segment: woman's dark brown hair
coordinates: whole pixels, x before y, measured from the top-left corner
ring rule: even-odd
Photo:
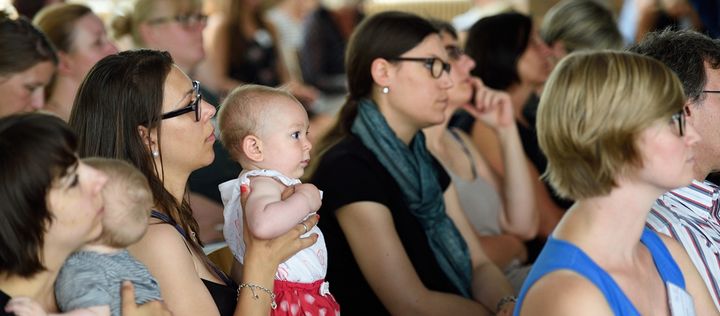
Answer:
[[[154,203],[158,210],[167,214],[187,232],[186,239],[195,249],[201,251],[202,244],[189,236],[191,232],[198,232],[198,224],[194,218],[186,196],[180,202],[164,187],[164,168],[158,168],[150,151],[145,144],[148,140],[141,137],[138,131],[139,126],[157,130],[158,137],[157,142],[160,149],[161,119],[165,81],[173,64],[171,56],[166,52],[144,49],[123,52],[103,58],[90,71],[79,88],[70,117],[69,124],[78,135],[79,143],[78,151],[81,157],[95,156],[125,160],[137,167],[148,179],[154,199]],[[162,167],[162,152],[160,152],[160,167]]]
[[[54,218],[46,199],[54,181],[66,175],[68,168],[77,164],[75,135],[61,119],[47,114],[30,113],[11,115],[0,119],[0,176],[0,238],[0,275],[28,277],[45,270],[42,255],[45,233]]]
[[[4,12],[0,12],[0,77],[8,76],[28,69],[41,62],[49,61],[57,65],[58,59],[54,48],[43,33],[33,26],[31,22],[23,17],[12,19]]]
[[[428,21],[414,14],[392,11],[388,11],[371,16],[363,21],[356,29],[349,42],[345,60],[349,95],[339,114],[338,120],[332,128],[323,136],[315,147],[314,162],[306,174],[311,175],[316,168],[322,154],[350,133],[350,129],[357,114],[358,101],[363,98],[370,98],[373,85],[373,80],[371,74],[371,65],[374,60],[380,58],[388,59],[400,56],[418,45],[429,35],[438,33],[438,29]]]

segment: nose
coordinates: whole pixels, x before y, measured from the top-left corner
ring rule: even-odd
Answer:
[[[39,87],[34,90],[31,95],[30,102],[30,107],[35,110],[39,110],[43,108],[45,103],[44,96],[44,89],[43,87]]]
[[[215,107],[204,100],[202,100],[201,103],[202,108],[203,120],[208,120],[215,116],[216,112],[216,111]]]
[[[449,89],[453,87],[454,83],[451,77],[449,72],[446,72],[444,70],[440,78],[439,79],[440,85],[441,83],[441,88],[445,89]]]
[[[463,66],[464,64],[466,68],[467,66],[467,71],[468,73],[473,70],[476,66],[475,60],[471,58],[467,55],[463,53],[460,58],[460,61]]]
[[[312,149],[312,144],[310,140],[306,137],[305,136],[303,146],[304,150],[308,151]]]

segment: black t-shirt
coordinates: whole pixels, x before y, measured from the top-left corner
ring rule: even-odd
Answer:
[[[5,307],[10,300],[12,298],[0,289],[0,316],[5,316],[16,315],[13,313],[9,313],[5,312]]]
[[[394,179],[359,139],[351,135],[333,147],[323,156],[318,168],[310,181],[324,192],[322,206],[319,211],[322,216],[319,226],[323,232],[328,251],[328,269],[326,278],[330,283],[330,291],[340,304],[343,315],[385,315],[389,314],[364,278],[335,215],[335,211],[344,206],[355,202],[368,201],[380,203],[390,210],[398,236],[418,276],[425,286],[430,290],[460,295],[458,291],[448,279],[437,263],[422,226],[407,207],[402,192]],[[438,180],[444,191],[449,185],[450,179],[448,175],[434,158],[433,163],[438,175]]]

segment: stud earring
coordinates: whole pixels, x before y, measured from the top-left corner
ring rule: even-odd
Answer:
[[[153,157],[159,157],[159,152],[155,151],[153,151],[152,154]]]
[[[382,87],[382,90],[381,90],[383,94],[388,94],[390,92],[390,88],[386,86]]]

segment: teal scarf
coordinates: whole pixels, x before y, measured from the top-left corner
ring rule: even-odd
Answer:
[[[391,129],[373,101],[363,98],[358,105],[358,112],[351,129],[352,133],[358,136],[364,145],[372,152],[398,183],[411,212],[420,222],[427,236],[429,244],[441,269],[458,290],[466,297],[470,297],[472,273],[471,260],[467,246],[462,236],[446,213],[442,190],[430,155],[426,148],[424,134],[418,132],[408,146],[399,139]]]

